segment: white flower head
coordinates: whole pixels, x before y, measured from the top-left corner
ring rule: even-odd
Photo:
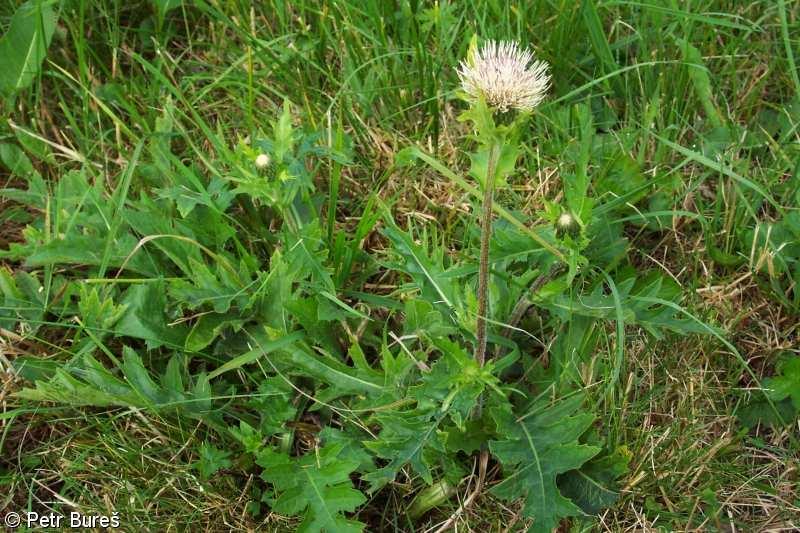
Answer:
[[[517,43],[502,41],[498,42],[489,40],[482,48],[471,53],[467,60],[461,62],[458,72],[463,90],[471,101],[477,100],[482,96],[489,106],[503,112],[513,109],[521,111],[530,111],[542,101],[550,85],[550,77],[547,63],[533,58],[533,53],[526,48],[521,50]]]
[[[570,228],[574,222],[574,218],[568,212],[564,212],[558,217],[557,223],[560,228]]]
[[[555,228],[557,236],[562,237],[568,234],[574,236],[580,232],[580,228],[574,216],[570,213],[565,211],[561,213],[556,222]]]
[[[268,155],[264,153],[262,153],[257,156],[255,160],[255,164],[258,169],[263,169],[267,167],[270,163],[270,159]]]

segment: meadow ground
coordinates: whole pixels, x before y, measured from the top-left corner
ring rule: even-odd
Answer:
[[[519,168],[497,200],[531,225],[545,223],[548,202],[559,204],[587,145],[587,169],[597,213],[613,213],[619,234],[599,246],[614,257],[598,268],[620,282],[630,273],[657,272],[674,287],[670,297],[702,331],[614,307],[579,351],[571,378],[593,407],[595,442],[627,458],[612,500],[590,518],[563,522],[564,530],[797,531],[800,524],[800,170],[800,0],[695,0],[389,1],[326,0],[97,2],[66,0],[52,5],[57,18],[42,66],[21,90],[5,89],[0,132],[0,514],[25,510],[120,514],[125,530],[292,530],[300,522],[259,502],[268,487],[247,448],[283,440],[294,458],[313,448],[322,425],[344,429],[363,405],[350,402],[351,417],[310,410],[313,395],[339,402],[312,367],[288,391],[292,430],[254,444],[243,427],[219,431],[258,400],[259,382],[251,374],[275,375],[262,359],[221,368],[241,348],[234,333],[250,327],[239,315],[199,327],[204,316],[252,307],[230,295],[226,305],[177,279],[185,274],[155,262],[192,255],[199,288],[225,289],[227,278],[196,266],[207,259],[184,241],[201,241],[213,264],[227,264],[223,255],[263,258],[275,253],[279,211],[241,198],[281,193],[254,189],[253,179],[280,181],[281,176],[259,174],[252,163],[259,150],[279,150],[281,128],[312,133],[302,139],[329,147],[332,157],[305,166],[313,207],[322,213],[320,238],[331,245],[303,285],[332,279],[327,307],[307,297],[290,307],[296,327],[335,345],[345,338],[390,339],[393,325],[374,332],[371,323],[389,321],[395,310],[390,301],[410,278],[395,273],[385,213],[453,261],[474,259],[474,202],[464,190],[426,164],[399,165],[396,156],[406,147],[417,146],[453,169],[468,170],[469,126],[457,119],[466,106],[457,96],[457,68],[473,36],[520,41],[551,65],[552,92],[532,119]],[[133,368],[123,345],[135,347],[152,375],[170,379],[172,343],[196,354],[185,371],[227,375],[233,392],[215,389],[223,414],[211,421],[115,399],[83,387],[60,397],[73,381],[55,382],[44,401],[17,395],[90,354],[106,368]],[[451,517],[475,484],[467,470],[439,506],[418,515],[411,507],[415,494],[426,486],[415,467],[403,466],[402,474],[347,515],[373,531],[429,531]],[[487,489],[454,520],[458,531],[513,531],[531,524],[519,501],[501,499]],[[522,324],[545,341],[530,350],[545,359],[566,331],[550,325],[557,312],[542,308]],[[149,251],[191,223],[191,238]],[[0,6],[0,28],[8,29],[18,2]],[[191,219],[202,206],[223,205],[217,214],[200,221]],[[487,486],[499,483],[501,466],[491,460]],[[226,197],[229,178],[245,192],[234,199]],[[259,270],[245,258],[232,269]],[[316,328],[324,315],[337,329]]]

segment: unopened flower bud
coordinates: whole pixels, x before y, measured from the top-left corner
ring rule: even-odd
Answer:
[[[576,220],[570,213],[565,211],[558,218],[556,222],[556,233],[559,237],[568,234],[573,235],[577,234],[579,227]]]

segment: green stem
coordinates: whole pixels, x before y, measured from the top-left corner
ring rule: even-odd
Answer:
[[[496,168],[500,148],[495,141],[489,148],[487,164],[486,182],[484,186],[484,192],[482,209],[478,291],[477,298],[478,302],[475,359],[480,366],[484,365],[487,345],[487,327],[486,322],[488,303],[489,261],[489,243],[491,235],[492,209]]]
[[[493,205],[492,208],[496,213],[548,251],[561,262],[567,264],[569,260],[563,252],[546,240],[535,231],[527,226],[508,211],[499,205]],[[431,167],[461,187],[475,197],[480,197],[480,191],[460,176],[451,170],[435,158],[428,154],[418,148],[414,147],[412,150],[413,155],[426,163]]]

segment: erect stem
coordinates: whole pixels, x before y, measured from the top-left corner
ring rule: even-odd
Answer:
[[[491,235],[492,210],[495,176],[500,147],[496,140],[490,146],[487,161],[486,181],[484,185],[484,193],[482,209],[478,291],[477,298],[478,302],[476,336],[477,340],[475,354],[475,359],[481,367],[484,364],[487,344],[487,327],[486,322],[488,302],[489,254],[489,243]]]
[[[475,359],[480,367],[484,365],[487,346],[487,322],[489,267],[489,248],[493,207],[493,199],[497,162],[499,157],[500,145],[495,139],[490,146],[487,161],[487,168],[482,209],[478,291],[477,297],[478,303],[476,334],[477,340],[476,344]],[[471,502],[472,498],[481,493],[486,479],[489,452],[484,442],[478,460],[479,471],[477,485],[473,495],[467,505]],[[479,398],[474,414],[476,418],[480,418],[482,410],[482,399]]]

